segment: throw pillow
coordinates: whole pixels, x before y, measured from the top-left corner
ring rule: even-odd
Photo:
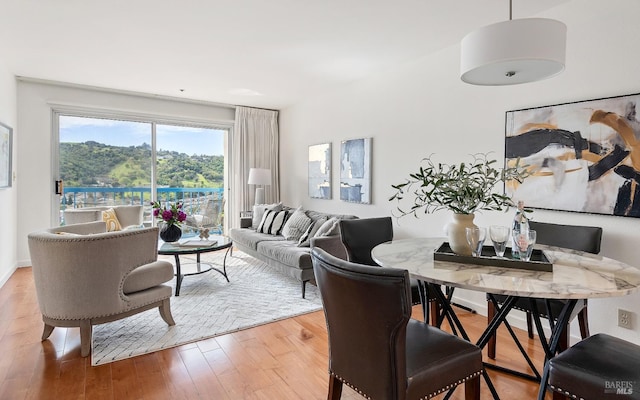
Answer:
[[[332,217],[323,224],[318,230],[314,236],[315,237],[331,236],[339,234],[339,219],[335,217]]]
[[[290,212],[286,210],[279,211],[271,210],[267,210],[264,214],[263,218],[258,227],[257,232],[269,234],[274,235],[278,235],[280,234]]]
[[[298,247],[310,247],[311,238],[313,238],[320,227],[327,221],[326,218],[320,218],[312,223],[303,234],[300,238],[298,242]]]
[[[122,230],[121,225],[113,208],[109,208],[109,209],[102,211],[102,219],[106,224],[106,228],[107,232],[119,231]]]
[[[273,204],[262,204],[253,206],[252,221],[252,228],[257,229],[266,211],[269,210],[282,211],[282,203],[275,203]]]
[[[304,210],[300,206],[287,220],[282,230],[282,236],[287,240],[298,241],[300,238],[311,224],[311,220],[306,214]]]

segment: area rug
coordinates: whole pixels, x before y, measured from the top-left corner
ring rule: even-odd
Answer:
[[[232,256],[227,257],[227,271],[230,281],[226,281],[223,276],[215,271],[185,277],[182,283],[180,296],[171,298],[171,309],[176,325],[170,327],[161,319],[157,308],[117,321],[93,327],[92,343],[92,365],[98,365],[157,351],[295,316],[321,309],[321,302],[317,288],[312,285],[307,285],[305,300],[301,296],[301,283],[295,279],[285,276],[262,262],[240,251],[234,251]],[[224,251],[202,254],[202,261],[212,263],[221,269]],[[181,256],[181,263],[190,262],[189,256]]]

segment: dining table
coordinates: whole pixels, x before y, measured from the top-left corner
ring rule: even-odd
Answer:
[[[491,257],[484,257],[481,264],[470,262],[467,257],[461,257],[459,262],[452,256],[443,261],[434,255],[448,239],[439,237],[398,239],[380,244],[372,249],[372,257],[380,266],[407,270],[412,278],[424,283],[435,295],[443,309],[441,320],[445,318],[449,321],[455,334],[470,340],[451,306],[451,290],[446,294],[441,290],[442,285],[450,289],[459,288],[486,293],[488,297],[496,306],[496,313],[476,343],[481,349],[485,347],[500,325],[506,325],[532,369],[536,369],[515,337],[506,317],[520,299],[529,299],[535,312],[536,304],[535,299],[558,299],[566,301],[555,322],[551,318],[551,335],[547,339],[538,314],[534,312],[534,321],[545,355],[545,371],[542,376],[536,371],[536,377],[541,383],[538,399],[544,399],[548,360],[559,352],[559,340],[564,326],[568,323],[578,304],[588,299],[625,296],[640,291],[640,269],[615,259],[580,251],[545,245],[536,245],[535,249],[540,250],[552,266],[552,271],[506,267],[503,259],[495,256],[495,267]],[[484,377],[495,400],[500,398],[485,370]],[[494,295],[507,295],[502,307],[495,302]],[[511,373],[515,371],[498,367],[502,371]],[[484,363],[487,368],[494,368],[493,364]]]

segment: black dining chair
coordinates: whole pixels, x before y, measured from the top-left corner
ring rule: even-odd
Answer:
[[[346,250],[347,256],[347,260],[355,263],[373,266],[379,266],[372,257],[371,253],[373,248],[381,243],[388,242],[393,240],[393,227],[391,217],[379,217],[377,218],[370,218],[343,220],[339,222],[341,240]],[[421,301],[420,284],[416,279],[410,279],[412,305],[422,304],[424,320],[431,319],[432,325],[436,325],[439,312],[438,304],[433,295],[429,293],[424,285],[424,291],[428,305]],[[430,306],[430,310],[426,307]]]
[[[601,227],[569,225],[530,221],[529,228],[537,232],[537,244],[549,245],[596,254],[600,252],[601,240],[603,231]],[[564,300],[551,299],[553,300],[536,299],[536,307],[540,317],[556,319],[565,304]],[[579,300],[569,321],[577,316],[579,323],[582,339],[587,338],[589,334],[587,307],[587,300]],[[526,312],[528,337],[533,339],[532,307],[529,299],[521,299],[516,302],[514,308]],[[569,323],[564,329],[559,342],[560,349],[567,349],[569,342]],[[496,349],[496,336],[494,335],[487,344],[489,358],[495,359]],[[487,320],[491,321],[496,312],[494,304],[488,300]],[[493,295],[498,304],[502,304],[507,296]]]
[[[343,383],[352,388],[367,399],[427,399],[454,388],[460,384],[465,383],[465,400],[480,399],[480,376],[483,370],[482,356],[479,348],[471,343],[423,322],[411,318],[411,307],[409,275],[407,270],[361,265],[337,258],[316,247],[311,252],[315,277],[322,301],[328,333],[329,353],[329,379],[328,400],[338,400],[341,396]]]
[[[606,334],[599,333],[589,337],[549,360],[545,369],[545,373],[538,397],[544,399],[547,384],[553,390],[553,400],[574,399],[594,399],[605,400],[640,399],[640,346]]]

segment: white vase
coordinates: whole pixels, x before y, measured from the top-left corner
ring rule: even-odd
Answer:
[[[472,255],[471,248],[467,242],[465,229],[468,227],[473,227],[477,226],[473,222],[475,215],[473,214],[461,214],[453,213],[453,219],[445,228],[448,238],[450,247],[456,254],[468,256]]]

